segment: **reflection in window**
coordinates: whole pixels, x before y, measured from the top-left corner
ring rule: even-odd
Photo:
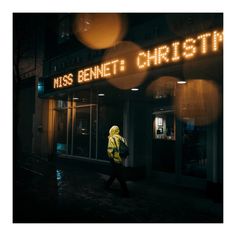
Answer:
[[[90,135],[90,107],[88,106],[86,107],[82,107],[76,108],[76,116],[74,125],[73,140],[73,154],[76,155],[80,156],[89,157],[89,153]]]
[[[67,110],[65,109],[60,109],[55,111],[56,113],[56,117],[55,139],[56,153],[61,154],[66,154],[67,152]]]
[[[58,110],[59,109],[67,108],[68,104],[67,101],[62,100],[58,100],[56,105]]]
[[[98,99],[97,93],[90,90],[82,90],[72,95],[72,100],[68,102],[66,101],[57,101],[55,112],[55,146],[57,154],[64,154],[108,161],[107,154],[108,133],[111,126],[115,124],[119,126],[122,134],[123,128],[123,102],[112,100],[105,96]]]

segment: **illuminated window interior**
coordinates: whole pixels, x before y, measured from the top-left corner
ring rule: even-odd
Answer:
[[[154,113],[153,128],[153,138],[155,139],[174,140],[175,140],[175,121],[173,112],[168,112],[162,111],[164,112],[158,112]]]

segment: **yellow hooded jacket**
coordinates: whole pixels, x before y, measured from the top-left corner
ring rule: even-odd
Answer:
[[[113,159],[115,163],[121,164],[122,162],[122,158],[120,157],[118,149],[119,149],[120,141],[121,140],[127,144],[125,139],[121,136],[119,134],[120,131],[118,126],[112,126],[109,131],[108,141],[108,145],[107,149],[108,157]]]

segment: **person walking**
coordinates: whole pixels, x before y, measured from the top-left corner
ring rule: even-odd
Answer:
[[[108,156],[110,159],[112,169],[111,170],[111,174],[105,185],[105,189],[109,189],[115,179],[116,178],[117,178],[121,186],[122,190],[122,196],[125,197],[129,197],[129,193],[126,182],[125,182],[123,161],[119,153],[120,141],[122,140],[127,146],[127,143],[125,139],[119,134],[120,130],[118,126],[115,125],[110,128],[109,132],[108,141],[107,152]]]

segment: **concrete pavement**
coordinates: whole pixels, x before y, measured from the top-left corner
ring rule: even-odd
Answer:
[[[217,203],[206,197],[205,193],[198,190],[180,187],[143,180],[131,181],[127,182],[130,193],[130,198],[122,198],[119,183],[115,180],[110,191],[104,190],[104,182],[109,176],[96,170],[86,167],[86,165],[62,164],[51,165],[44,164],[40,171],[38,170],[22,169],[17,176],[17,182],[15,185],[14,218],[14,222],[82,223],[223,223],[223,203]],[[39,169],[40,164],[37,165]]]

